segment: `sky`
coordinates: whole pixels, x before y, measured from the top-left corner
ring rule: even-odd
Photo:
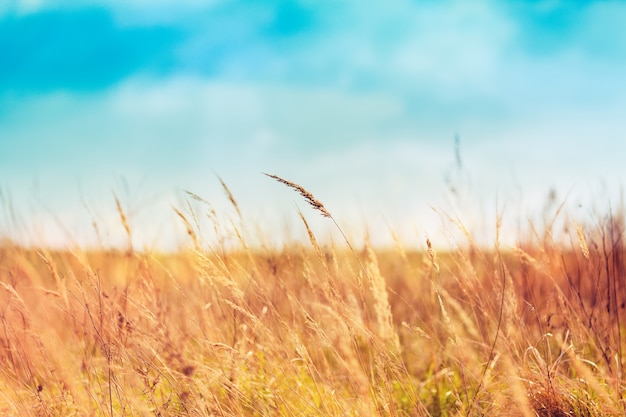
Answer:
[[[172,208],[205,211],[210,207],[189,197],[188,190],[204,198],[226,223],[238,221],[218,178],[222,178],[238,202],[250,233],[281,242],[303,233],[296,212],[300,208],[322,237],[333,232],[296,194],[261,174],[266,171],[299,183],[321,200],[347,232],[361,237],[366,231],[382,242],[389,241],[389,230],[418,245],[426,234],[445,242],[446,233],[437,232],[447,214],[459,215],[470,229],[488,230],[500,211],[514,223],[553,209],[549,193],[565,203],[573,216],[588,216],[618,204],[626,172],[626,56],[626,1],[586,1],[530,0],[498,1],[410,0],[358,2],[353,0],[272,0],[260,2],[229,0],[5,0],[0,6],[0,237],[25,243],[69,247],[73,245],[120,245],[125,241],[115,204],[116,195],[129,218],[137,248],[174,248],[186,244],[184,228]]]

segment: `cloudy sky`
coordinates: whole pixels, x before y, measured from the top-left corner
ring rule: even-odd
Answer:
[[[115,217],[114,192],[129,215],[139,246],[169,246],[185,242],[171,206],[182,207],[186,189],[206,198],[218,211],[230,209],[216,174],[227,183],[248,219],[273,237],[294,233],[290,218],[299,206],[308,217],[316,217],[293,193],[259,173],[268,171],[298,182],[314,193],[347,229],[356,231],[364,224],[374,231],[390,227],[411,239],[434,228],[433,207],[460,211],[478,225],[475,213],[494,213],[497,200],[506,213],[542,209],[552,188],[575,209],[588,213],[617,196],[626,176],[626,30],[626,1],[435,1],[271,0],[262,2],[181,0],[4,0],[0,10],[0,236],[38,243],[66,244],[95,242],[93,222],[111,243],[124,234]]]

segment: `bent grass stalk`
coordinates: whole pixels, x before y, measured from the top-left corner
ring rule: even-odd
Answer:
[[[349,240],[335,219],[322,203],[318,200],[308,191],[303,187],[295,183],[273,174],[263,173],[265,175],[281,183],[298,192],[313,208],[321,213],[323,217],[330,218],[342,236],[344,240],[356,258],[365,276],[368,275],[367,271]]]
[[[335,219],[322,203],[313,196],[313,194],[308,191],[303,187],[293,182],[273,174],[263,173],[265,175],[281,183],[298,192],[313,208],[321,213],[323,217],[331,219],[337,229],[340,233],[351,252],[357,261],[362,272],[369,282],[373,282],[372,279],[365,266],[362,262],[357,253],[344,232]],[[307,224],[307,230],[310,235],[311,233]]]

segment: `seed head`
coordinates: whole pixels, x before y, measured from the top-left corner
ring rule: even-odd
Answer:
[[[332,218],[330,213],[319,200],[315,199],[313,195],[304,188],[297,184],[287,180],[275,175],[265,173],[263,174],[278,181],[297,191],[300,195],[304,197],[309,204],[315,209],[319,211],[324,217]]]

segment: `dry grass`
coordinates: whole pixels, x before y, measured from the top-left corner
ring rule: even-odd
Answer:
[[[6,243],[0,250],[0,415],[13,416],[265,416],[450,416],[454,415],[551,416],[599,416],[624,414],[623,324],[626,301],[622,214],[601,219],[595,227],[571,222],[571,242],[556,242],[549,231],[527,239],[511,250],[477,247],[471,240],[454,251],[436,253],[429,241],[420,252],[397,245],[396,251],[377,251],[366,241],[357,249],[321,245],[301,213],[311,246],[290,244],[280,249],[253,249],[248,245],[240,223],[230,222],[231,233],[240,240],[240,249],[230,250],[205,243],[193,209],[175,209],[193,243],[193,249],[169,255],[128,250],[59,252],[27,249]],[[322,204],[301,186],[276,176],[270,176],[300,193],[316,210],[335,221]],[[117,198],[116,206],[128,237],[132,231]],[[222,181],[226,194],[242,220],[236,200]]]

